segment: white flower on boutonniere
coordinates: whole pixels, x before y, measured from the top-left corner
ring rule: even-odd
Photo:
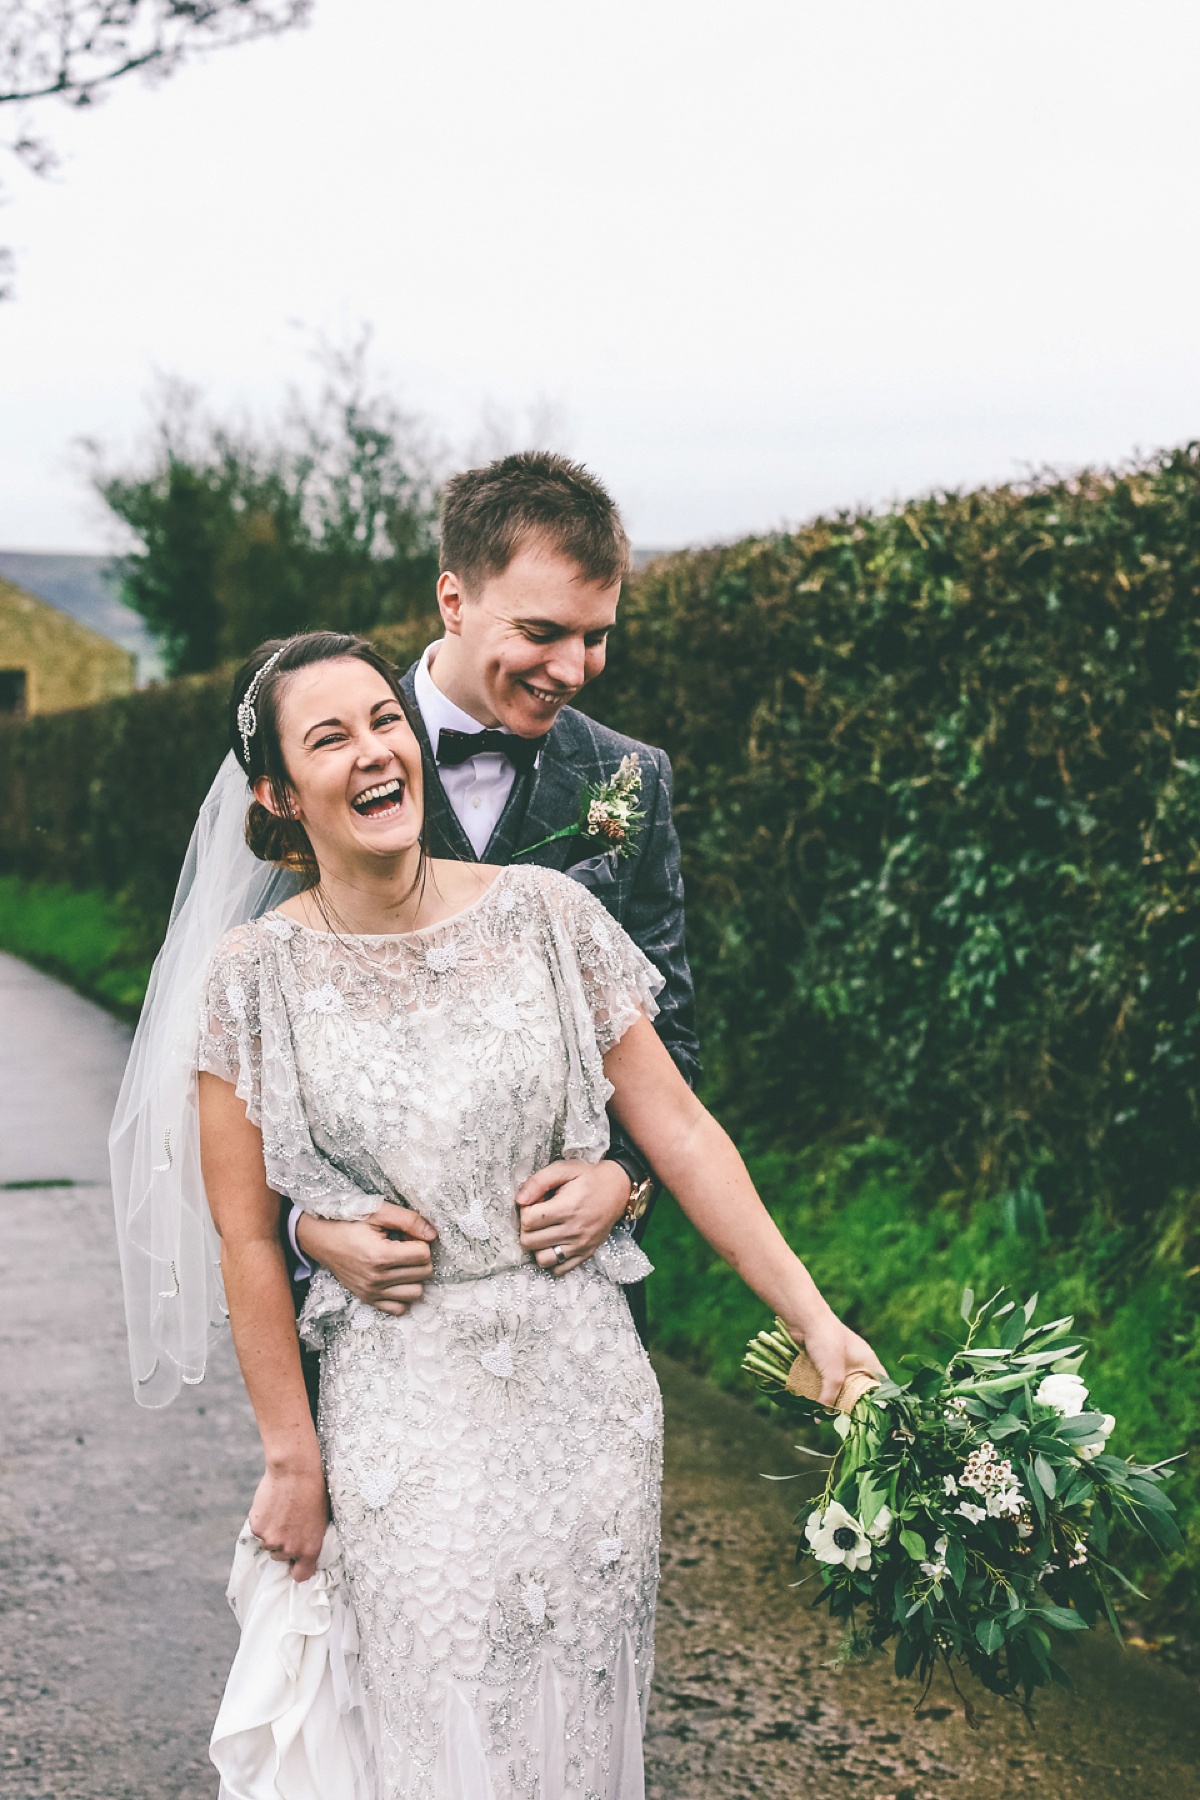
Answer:
[[[643,784],[638,753],[632,753],[624,757],[616,773],[602,784],[584,784],[576,822],[517,852],[518,856],[530,853],[558,840],[579,836],[601,843],[604,851],[623,859],[633,853],[645,814],[638,804]]]

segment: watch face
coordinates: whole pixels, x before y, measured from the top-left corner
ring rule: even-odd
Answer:
[[[647,1179],[638,1185],[631,1196],[631,1216],[634,1221],[640,1220],[647,1207],[653,1186],[653,1180]]]

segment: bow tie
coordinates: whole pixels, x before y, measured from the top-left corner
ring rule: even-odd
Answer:
[[[543,739],[522,737],[490,728],[471,733],[442,727],[439,734],[436,760],[440,766],[456,767],[480,753],[498,753],[507,758],[518,772],[525,772],[532,768],[542,747]]]

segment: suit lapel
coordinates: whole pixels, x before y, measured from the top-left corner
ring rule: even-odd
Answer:
[[[562,713],[549,733],[521,815],[514,817],[504,839],[505,861],[510,860],[521,848],[538,843],[542,838],[573,823],[577,817],[584,782],[595,777],[589,739],[576,714],[570,711]],[[580,839],[570,838],[560,840],[528,860],[560,869],[579,857]],[[488,853],[496,848],[500,833],[510,822],[507,808]]]
[[[424,797],[427,851],[429,855],[448,859],[475,862],[479,860],[446,795],[416,698],[414,664],[404,676],[401,684],[410,703],[417,735],[421,746],[424,778]]]

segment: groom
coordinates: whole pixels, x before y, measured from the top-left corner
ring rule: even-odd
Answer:
[[[452,477],[444,499],[437,597],[445,632],[408,671],[402,683],[421,725],[428,854],[489,864],[536,863],[562,871],[589,887],[665,977],[655,1027],[689,1085],[698,1073],[692,982],[684,948],[684,910],[679,845],[671,814],[671,770],[666,754],[597,724],[569,704],[601,671],[629,557],[628,540],[611,496],[585,468],[553,454],[529,451]],[[609,1155],[602,1163],[557,1162],[530,1179],[516,1197],[522,1212],[522,1242],[542,1266],[564,1273],[589,1257],[623,1215],[643,1226],[654,1189],[651,1170],[614,1122]],[[309,1260],[321,1263],[358,1299],[400,1311],[429,1270],[427,1245],[420,1236],[395,1242],[387,1231],[419,1231],[423,1223],[403,1208],[388,1206],[363,1222],[328,1221],[292,1210],[290,1229],[304,1278]],[[571,836],[520,854],[578,819],[583,787],[608,780],[631,752],[640,758],[642,823],[629,858],[596,853],[596,841]],[[645,1286],[627,1289],[638,1331],[645,1340]]]

